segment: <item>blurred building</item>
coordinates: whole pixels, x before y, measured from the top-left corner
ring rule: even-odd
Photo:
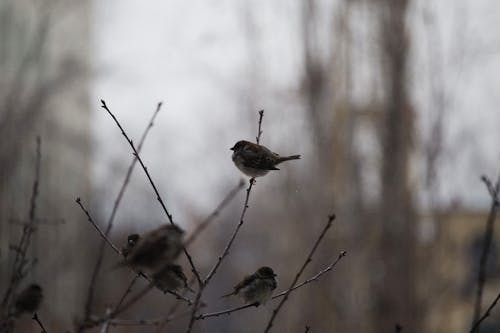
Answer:
[[[465,332],[470,329],[479,268],[480,259],[483,247],[484,233],[487,217],[487,212],[470,211],[458,209],[440,213],[435,216],[440,224],[440,231],[434,242],[427,248],[428,258],[422,258],[422,273],[430,268],[431,273],[427,275],[428,279],[422,278],[420,287],[427,313],[428,331],[437,333],[446,332]],[[485,287],[483,293],[483,300],[482,311],[484,312],[497,295],[500,289],[500,264],[499,260],[500,250],[500,229],[497,221],[490,254],[487,262]],[[500,328],[500,312],[496,308],[481,326],[481,332],[487,333],[498,332]]]
[[[88,62],[90,42],[90,1],[59,2],[55,1],[8,0],[0,2],[0,228],[0,291],[2,295],[10,277],[13,254],[8,245],[18,243],[23,223],[27,222],[33,183],[35,176],[35,141],[37,136],[41,137],[41,160],[40,191],[36,205],[36,215],[41,221],[34,236],[29,256],[38,258],[38,262],[21,287],[28,283],[37,282],[43,287],[46,301],[40,312],[47,322],[47,329],[53,328],[58,314],[64,314],[64,324],[71,324],[72,316],[83,306],[78,301],[84,285],[81,277],[86,253],[75,251],[77,245],[83,241],[88,227],[78,213],[74,200],[77,195],[87,199],[90,191],[90,162],[91,154]],[[73,258],[78,252],[78,259]]]

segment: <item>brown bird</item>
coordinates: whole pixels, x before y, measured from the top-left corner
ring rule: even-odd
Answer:
[[[294,155],[282,157],[278,154],[273,152],[264,146],[247,141],[241,140],[236,143],[230,150],[233,150],[232,159],[237,168],[244,173],[244,174],[253,178],[266,175],[271,170],[279,170],[276,165],[289,160],[301,159],[301,155]]]
[[[246,277],[239,283],[235,286],[233,292],[222,296],[223,297],[228,297],[234,295],[239,295],[247,303],[256,303],[256,306],[267,303],[266,302],[271,298],[272,292],[277,286],[276,275],[270,267],[265,266],[260,268],[254,273]]]
[[[183,248],[182,240],[184,231],[175,225],[169,224],[165,224],[139,237],[136,244],[131,247],[127,254],[126,258],[117,265],[120,266],[128,265],[137,270],[146,273],[153,273],[157,271],[165,265],[171,263],[177,259]]]
[[[23,313],[33,313],[38,309],[43,298],[42,289],[38,284],[32,284],[27,287],[19,294],[17,296],[15,300],[15,311],[14,315],[17,316]]]
[[[153,274],[153,282],[156,287],[164,292],[171,291],[176,291],[182,288],[188,289],[189,291],[193,291],[188,285],[186,277],[181,266],[176,264],[167,264],[162,268],[158,271]]]

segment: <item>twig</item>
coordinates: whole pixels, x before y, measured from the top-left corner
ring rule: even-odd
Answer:
[[[100,235],[113,250],[119,255],[121,255],[121,251],[113,244],[105,234],[94,221],[91,216],[87,209],[84,206],[81,201],[81,197],[76,197],[75,201],[80,207],[86,215],[88,220]]]
[[[250,195],[252,187],[255,183],[255,179],[251,178],[249,181],[249,186],[246,191],[246,196],[244,204],[240,218],[240,220],[223,251],[223,253],[219,256],[217,261],[209,272],[206,277],[199,285],[199,289],[196,296],[190,319],[186,333],[190,333],[193,327],[194,323],[196,319],[196,313],[204,290],[214,275],[224,259],[229,253],[229,251],[240,229],[244,222],[244,218],[247,210],[249,206],[248,205]],[[259,143],[262,132],[261,127],[264,110],[259,111],[258,133],[256,139],[257,143]]]
[[[306,325],[305,328],[305,329],[304,333],[306,333],[310,332],[310,326]]]
[[[284,291],[272,296],[272,300],[285,296],[289,291],[293,291],[319,279],[322,275],[332,270],[341,259],[346,255],[346,251],[340,251],[339,255],[335,261],[324,269],[320,271],[312,277],[299,284],[296,285],[292,288]],[[257,303],[252,303],[237,307],[215,312],[198,315],[196,318],[197,320],[212,317],[217,317],[221,315],[230,314],[247,308],[252,307],[257,305]]]
[[[120,298],[114,309],[109,311],[109,314],[107,311],[106,316],[107,316],[121,307],[125,299],[132,290],[133,285],[134,285],[141,275],[137,273],[134,277],[129,284],[126,289],[122,296]],[[102,332],[107,333],[109,329],[110,323],[109,325],[109,321],[106,321],[104,325]]]
[[[47,331],[44,327],[38,316],[37,312],[36,311],[33,315],[32,319],[37,322],[41,329],[42,329],[41,333],[47,333]]]
[[[208,227],[211,222],[215,220],[215,218],[219,216],[220,212],[224,209],[227,204],[232,201],[241,188],[243,188],[245,183],[242,178],[235,187],[230,190],[230,191],[219,204],[211,214],[202,221],[202,222],[198,224],[184,243],[187,248],[199,235],[203,231]]]
[[[11,278],[7,289],[2,300],[0,308],[5,309],[6,313],[9,313],[11,305],[9,302],[11,297],[24,277],[26,273],[24,269],[26,262],[26,254],[31,242],[31,236],[36,230],[35,225],[37,220],[36,215],[36,204],[39,192],[40,171],[41,159],[41,140],[39,136],[36,139],[35,177],[32,188],[32,194],[30,199],[29,220],[28,224],[24,226],[22,234],[18,245],[13,247],[16,249],[16,253],[13,265]]]
[[[176,225],[173,219],[172,214],[170,214],[164,202],[161,197],[159,192],[149,173],[147,168],[143,162],[132,140],[128,136],[115,116],[110,110],[107,106],[104,100],[101,100],[102,105],[100,106],[105,109],[115,122],[119,128],[122,134],[131,147],[133,151],[134,156],[136,157],[144,171],[155,193],[157,200],[160,204],[168,219],[172,225]],[[201,278],[194,264],[193,260],[191,256],[188,252],[184,246],[183,251],[187,258],[191,267],[193,273],[196,277],[200,286],[202,283]]]
[[[114,319],[109,321],[110,325],[113,326],[158,326],[165,322],[173,321],[174,320],[185,317],[191,313],[191,310],[188,310],[175,315],[175,316],[170,315],[164,318],[150,319],[141,319],[137,320],[129,319]]]
[[[87,296],[84,309],[84,317],[88,318],[90,314],[95,293],[95,289],[97,281],[97,277],[101,268],[104,256],[105,241],[103,239],[100,244],[97,254],[97,260],[94,266],[91,277],[87,293]],[[126,175],[118,194],[115,200],[112,211],[108,219],[106,229],[104,233],[107,237],[110,234],[117,211],[130,179],[137,162],[137,158],[135,156],[128,168]],[[137,149],[140,152],[147,136],[154,123],[154,121],[161,108],[162,103],[160,102],[152,116],[141,137]]]
[[[475,322],[471,329],[469,333],[473,333],[479,330],[479,327],[482,322],[483,321],[489,316],[491,311],[496,305],[500,298],[500,292],[492,303],[488,308],[484,314]]]
[[[315,275],[290,289],[290,291],[292,291],[310,283],[316,281],[324,274],[328,272],[333,269],[342,258],[346,256],[347,252],[345,251],[341,251],[338,256],[337,259],[324,269],[320,271]],[[285,291],[277,294],[273,296],[272,295],[272,299],[278,298],[284,296],[285,296],[288,291],[288,290]]]
[[[264,114],[264,110],[261,110],[257,113],[259,113],[258,130],[258,134],[256,138],[256,143],[258,144],[260,143],[260,139],[263,132],[261,129],[262,121]]]
[[[301,268],[299,270],[289,288],[285,293],[284,297],[278,305],[273,311],[272,315],[268,323],[264,332],[266,333],[269,332],[273,325],[273,322],[275,318],[285,302],[286,302],[292,290],[295,285],[308,264],[312,261],[312,257],[324,236],[328,230],[331,226],[334,219],[335,219],[335,215],[331,214],[328,218],[327,224],[326,224],[318,238],[314,244],[305,261]]]
[[[492,201],[484,233],[484,238],[482,252],[480,259],[476,293],[473,316],[472,323],[478,322],[481,311],[482,299],[484,286],[486,279],[486,266],[491,247],[494,231],[494,226],[499,207],[499,201],[498,197],[500,185],[500,176],[495,186],[493,186],[489,178],[483,175],[481,179],[485,184],[489,192]]]

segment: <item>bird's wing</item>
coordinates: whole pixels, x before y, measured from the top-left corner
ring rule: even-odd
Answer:
[[[246,167],[257,169],[266,170],[279,170],[275,166],[276,161],[275,154],[266,148],[262,146],[257,146],[249,145],[246,149],[242,151],[243,156],[244,154],[243,165]]]
[[[234,293],[236,294],[242,289],[248,286],[254,281],[255,281],[257,277],[256,276],[255,274],[251,274],[251,275],[246,276],[243,280],[234,287]]]

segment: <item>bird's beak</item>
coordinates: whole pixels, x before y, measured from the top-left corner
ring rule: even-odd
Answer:
[[[234,147],[233,147],[231,148],[229,149],[233,151],[234,151]]]

